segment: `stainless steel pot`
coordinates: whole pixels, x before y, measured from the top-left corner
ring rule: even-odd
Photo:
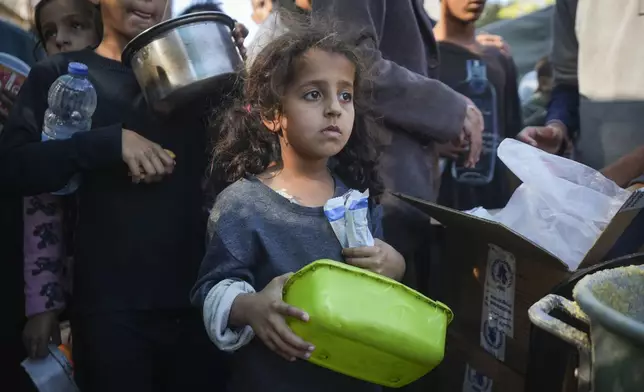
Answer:
[[[221,12],[199,12],[169,20],[152,27],[135,37],[125,48],[122,54],[122,63],[131,67],[149,105],[156,110],[162,112],[169,112],[179,106],[222,89],[230,85],[234,75],[242,65],[242,59],[232,37],[232,31],[235,21]]]
[[[532,323],[578,348],[579,352],[579,365],[577,369],[578,391],[607,392],[639,392],[644,390],[644,301],[644,266],[636,265],[601,271],[586,276],[576,284],[573,293],[576,303],[559,296],[550,294],[532,306],[528,313]],[[555,309],[559,309],[590,327],[590,335],[548,314]]]

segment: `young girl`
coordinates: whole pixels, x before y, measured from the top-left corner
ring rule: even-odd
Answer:
[[[125,45],[140,33],[161,21],[166,13],[167,0],[100,0],[104,37],[97,48],[58,54],[33,67],[24,85],[0,139],[0,180],[2,191],[30,195],[55,191],[62,188],[75,173],[82,172],[82,183],[77,192],[78,218],[75,224],[74,253],[74,292],[71,315],[76,380],[80,390],[96,392],[135,391],[216,391],[226,382],[225,364],[216,349],[209,344],[199,315],[189,304],[189,293],[205,250],[204,242],[206,218],[202,212],[202,181],[207,163],[206,134],[203,119],[207,102],[186,102],[186,107],[162,118],[149,108],[132,70],[119,61]],[[79,62],[88,65],[90,80],[96,89],[98,106],[92,118],[92,131],[76,134],[68,140],[40,141],[48,89],[58,76],[66,73],[69,62]],[[175,152],[176,162],[165,149]],[[214,96],[211,101],[219,102],[221,97]]]
[[[60,344],[60,336],[58,315],[65,306],[65,293],[64,276],[67,238],[63,229],[63,203],[70,201],[48,194],[25,198],[23,211],[24,231],[24,255],[25,303],[28,320],[23,332],[23,340],[29,356],[33,358],[45,357],[48,353],[47,346],[50,340],[55,344]],[[34,23],[39,45],[43,47],[49,57],[64,52],[76,51],[99,45],[102,28],[98,7],[87,0],[42,0],[35,6]]]
[[[245,87],[245,103],[230,112],[222,128],[223,135],[216,149],[215,167],[221,168],[234,183],[219,195],[209,221],[210,242],[192,298],[194,304],[203,309],[206,327],[212,340],[223,350],[236,351],[229,391],[373,391],[379,387],[313,365],[304,360],[315,354],[315,347],[299,338],[288,328],[284,318],[288,316],[307,321],[308,315],[302,310],[293,308],[282,301],[282,287],[291,273],[318,259],[328,258],[339,260],[397,279],[403,276],[405,265],[401,255],[378,238],[374,247],[342,249],[323,211],[323,206],[331,197],[341,196],[351,189],[369,189],[372,196],[378,196],[382,189],[376,172],[375,148],[367,130],[356,122],[356,101],[362,99],[360,88],[363,81],[363,67],[353,47],[322,27],[308,25],[305,29],[292,29],[268,45],[251,66]],[[381,238],[379,207],[371,200],[370,228],[375,237]]]

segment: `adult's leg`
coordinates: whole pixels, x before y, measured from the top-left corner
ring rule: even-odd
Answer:
[[[169,313],[168,318],[169,322],[164,332],[167,338],[160,342],[161,353],[160,357],[163,361],[162,367],[164,371],[165,379],[161,391],[165,392],[186,391],[207,391],[212,392],[225,391],[226,384],[229,376],[228,367],[228,355],[220,351],[216,347],[209,339],[206,333],[200,313],[194,308]]]
[[[115,312],[86,315],[72,314],[73,354],[76,381],[81,391],[102,392],[158,392],[154,386],[154,353],[152,349],[153,345],[148,329],[149,321],[146,313],[130,311],[128,312]]]

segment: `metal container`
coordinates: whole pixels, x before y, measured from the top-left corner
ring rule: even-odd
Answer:
[[[242,67],[242,59],[232,37],[232,31],[235,21],[225,14],[217,12],[198,12],[169,20],[152,27],[135,37],[125,48],[122,54],[122,63],[131,67],[149,105],[154,109],[161,112],[169,112],[179,106],[229,87],[237,70]]]
[[[644,266],[628,266],[598,272],[588,275],[579,281],[572,292],[576,303],[556,295],[548,295],[532,306],[529,310],[529,316],[532,323],[578,348],[580,362],[577,372],[579,391],[608,392],[627,392],[644,391],[644,312]],[[555,309],[559,309],[590,327],[590,335],[548,314]]]

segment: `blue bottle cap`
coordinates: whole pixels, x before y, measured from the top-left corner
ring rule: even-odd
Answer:
[[[84,64],[76,62],[70,62],[68,66],[68,73],[73,75],[86,76],[88,73],[88,67]]]

